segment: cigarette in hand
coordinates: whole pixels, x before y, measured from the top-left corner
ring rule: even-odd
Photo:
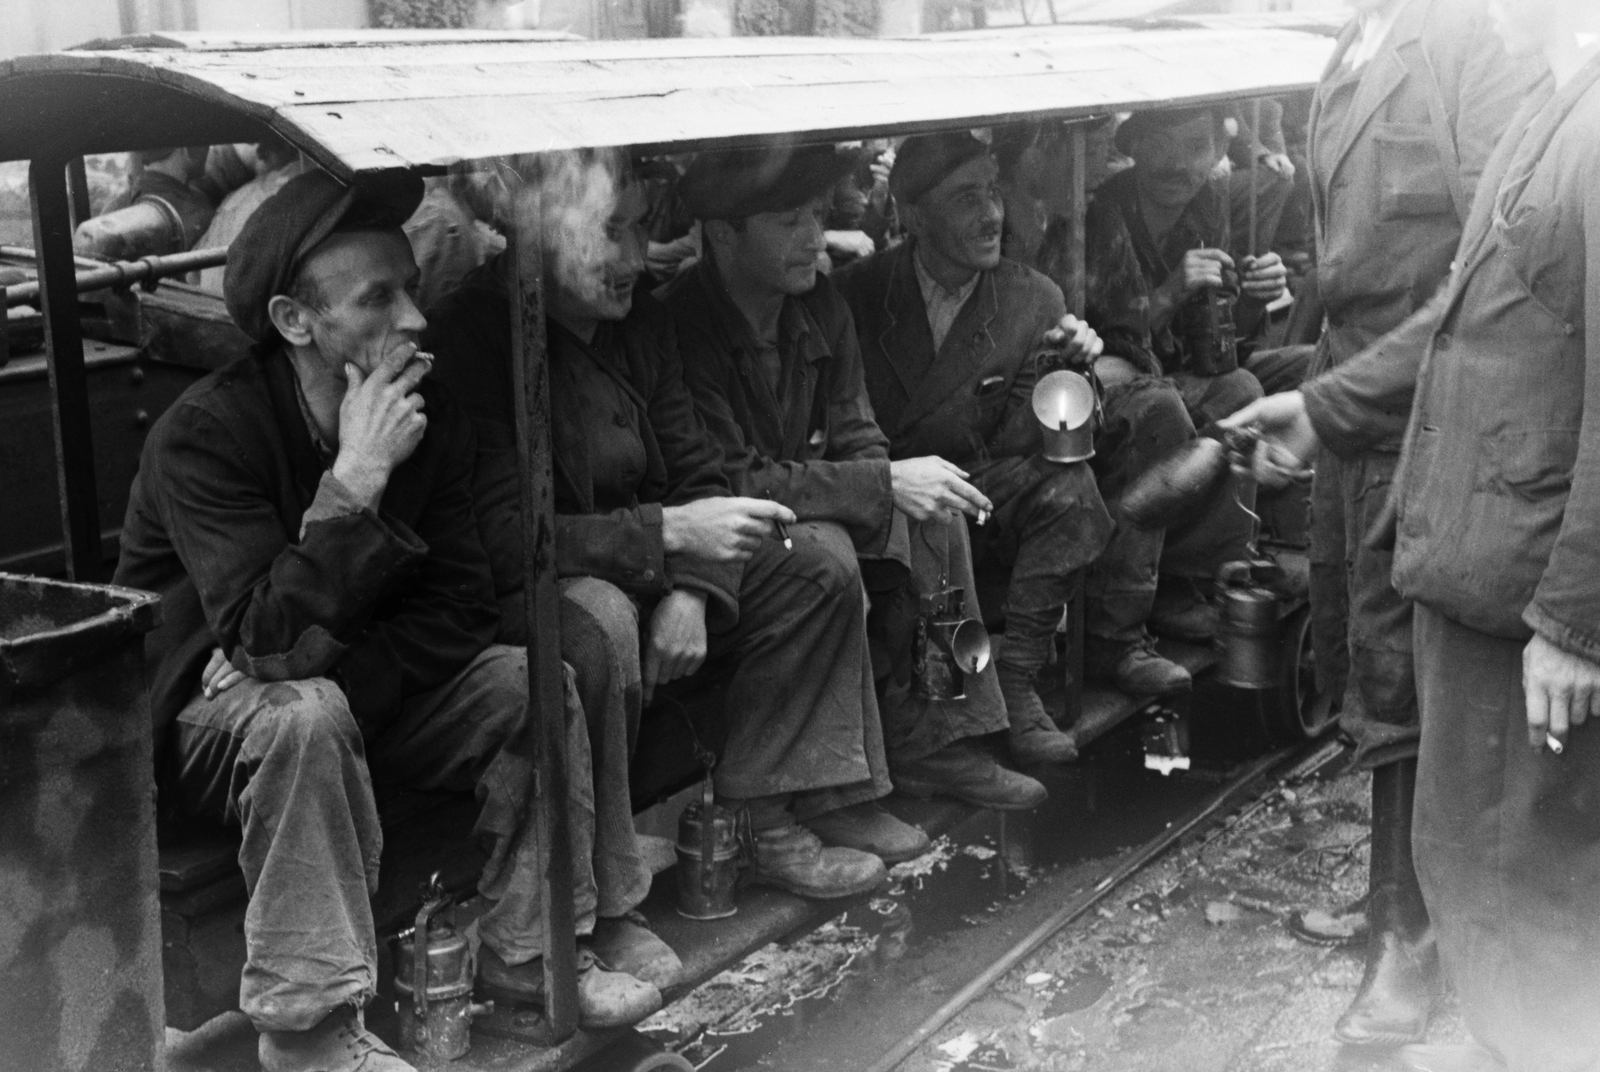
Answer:
[[[1562,741],[1554,735],[1547,733],[1545,744],[1548,749],[1555,755],[1561,755],[1564,750],[1564,745]]]
[[[792,550],[793,546],[792,539],[786,526],[781,520],[774,518],[773,521],[778,537],[782,542],[786,549]]]
[[[976,519],[976,524],[980,526],[984,526],[990,515],[990,511],[979,509]]]

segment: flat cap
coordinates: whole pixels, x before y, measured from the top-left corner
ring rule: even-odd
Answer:
[[[304,259],[344,223],[375,229],[398,228],[412,215],[423,197],[424,187],[420,177],[408,174],[347,186],[320,169],[293,178],[252,213],[231,245],[224,277],[224,300],[230,316],[245,333],[260,343],[275,333],[266,309],[272,297],[285,293]]]
[[[698,219],[737,220],[764,213],[788,211],[804,204],[828,190],[856,166],[856,154],[825,145],[787,146],[699,153],[679,181],[678,192],[686,207]]]
[[[1229,113],[1227,107],[1216,105],[1158,109],[1136,112],[1119,125],[1114,136],[1114,144],[1118,151],[1131,156],[1133,143],[1144,134],[1151,131],[1168,129],[1186,124],[1200,118],[1210,118],[1215,125],[1220,149],[1225,148],[1228,139],[1225,126]]]
[[[890,191],[897,201],[907,205],[914,204],[953,172],[973,159],[989,154],[989,146],[968,131],[951,131],[910,137],[898,148],[889,179]]]

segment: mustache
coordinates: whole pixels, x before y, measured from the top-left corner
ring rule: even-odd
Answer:
[[[1166,183],[1174,183],[1190,181],[1190,173],[1185,170],[1163,170],[1155,173],[1154,178],[1156,181]]]

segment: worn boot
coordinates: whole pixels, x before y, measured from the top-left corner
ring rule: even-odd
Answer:
[[[402,1059],[376,1036],[365,1030],[358,1010],[351,1006],[344,1006],[333,1011],[316,1026],[306,1031],[262,1031],[258,1043],[258,1059],[263,1072],[416,1072],[415,1067]]]
[[[665,991],[678,980],[683,968],[681,960],[668,944],[650,930],[644,917],[635,910],[619,917],[601,917],[596,920],[594,931],[588,943],[599,961],[615,971],[624,973]]]
[[[624,1027],[637,1023],[661,1008],[662,997],[657,987],[624,972],[607,970],[593,950],[580,945],[577,952],[579,1025],[586,1028]],[[513,1003],[544,1005],[544,974],[541,957],[515,965],[508,964],[486,942],[479,949],[477,984],[482,996]]]
[[[753,883],[777,887],[799,896],[815,899],[829,899],[853,896],[871,891],[887,878],[887,870],[883,862],[873,854],[850,848],[824,846],[816,834],[791,821],[788,825],[753,832],[749,879]]]
[[[1199,582],[1189,578],[1163,576],[1160,580],[1148,624],[1150,632],[1169,639],[1196,644],[1209,644],[1217,635],[1219,616],[1217,608]]]
[[[922,855],[930,846],[930,839],[919,827],[906,823],[887,811],[876,801],[868,801],[833,810],[802,821],[804,826],[819,837],[825,846],[850,848],[875,855],[888,866]]]
[[[1372,774],[1372,827],[1368,918],[1370,927],[1365,972],[1355,999],[1335,1026],[1334,1037],[1345,1045],[1393,1047],[1422,1041],[1438,994],[1440,975],[1437,948],[1414,868],[1411,850],[1411,826],[1417,762],[1411,759],[1378,766]]]
[[[1032,809],[1043,803],[1049,794],[1046,787],[1037,780],[1002,766],[981,747],[966,740],[959,740],[934,753],[916,760],[899,762],[891,769],[891,778],[896,789],[913,796],[925,798],[937,795],[949,795],[981,807],[1004,811]]]
[[[1153,641],[1147,633],[1136,640],[1127,642],[1108,639],[1089,634],[1085,640],[1085,677],[1108,683],[1125,692],[1145,696],[1167,696],[1189,691],[1192,686],[1191,676],[1184,667],[1162,656],[1155,650]]]
[[[1066,763],[1077,759],[1076,743],[1070,736],[1060,731],[1044,708],[1035,688],[1036,677],[1050,656],[1062,610],[1074,585],[1076,572],[1063,572],[1036,548],[1029,547],[1019,557],[1012,574],[1004,606],[1005,635],[996,660],[997,677],[1008,714],[1010,753],[1018,764]]]

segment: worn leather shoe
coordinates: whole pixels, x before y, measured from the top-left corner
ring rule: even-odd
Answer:
[[[818,837],[825,846],[850,848],[875,855],[888,866],[923,855],[931,844],[930,839],[920,828],[898,819],[874,800],[836,809],[803,821],[803,825]]]
[[[1045,786],[1035,779],[1003,767],[979,747],[960,740],[930,755],[914,761],[899,764],[890,774],[896,788],[910,795],[924,798],[936,795],[948,795],[992,810],[1030,810],[1042,804],[1048,796]]]
[[[1414,1044],[1401,1047],[1395,1054],[1394,1066],[1413,1072],[1505,1072],[1506,1067],[1484,1048],[1474,1043],[1461,1044]]]
[[[599,961],[614,971],[624,973],[664,991],[676,983],[683,969],[682,961],[669,945],[650,930],[644,917],[636,911],[614,918],[598,918],[588,944]]]
[[[1015,669],[1002,660],[997,668],[999,683],[1007,710],[1009,726],[1008,741],[1012,758],[1020,764],[1066,763],[1075,760],[1078,754],[1073,738],[1059,730],[1044,708],[1035,688],[1031,671]]]
[[[1418,1041],[1424,1036],[1436,999],[1439,975],[1437,947],[1431,931],[1411,941],[1388,929],[1375,932],[1370,939],[1377,947],[1371,950],[1357,998],[1336,1023],[1333,1036],[1344,1045],[1370,1047],[1392,1047]]]
[[[577,952],[579,1024],[587,1028],[625,1027],[637,1023],[661,1008],[663,1003],[661,994],[657,987],[623,972],[606,970],[591,949],[580,946]],[[488,944],[480,946],[477,980],[478,989],[483,996],[514,1003],[544,1005],[544,986],[542,957],[518,965],[508,965]]]
[[[1156,635],[1179,641],[1198,644],[1209,644],[1217,635],[1219,615],[1216,605],[1208,600],[1195,582],[1185,579],[1175,579],[1171,582],[1164,582],[1156,597],[1148,623],[1149,630]]]
[[[1085,649],[1086,677],[1112,683],[1121,690],[1137,695],[1165,696],[1188,692],[1192,687],[1192,678],[1186,669],[1160,655],[1155,649],[1152,639],[1146,634],[1136,641],[1120,642],[1090,635],[1086,638]]]
[[[306,1031],[266,1031],[261,1033],[258,1043],[258,1059],[263,1072],[416,1072],[415,1067],[405,1061],[373,1034],[365,1030],[358,1010],[349,1005],[332,1012],[317,1025]]]
[[[752,859],[748,874],[751,882],[775,887],[810,899],[830,899],[854,896],[873,890],[887,878],[887,869],[882,861],[871,853],[844,847],[825,847],[818,836],[800,825],[791,824],[752,833]]]

